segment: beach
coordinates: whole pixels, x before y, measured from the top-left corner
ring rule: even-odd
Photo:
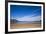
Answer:
[[[23,28],[40,28],[41,26],[41,24],[36,24],[38,23],[34,24],[17,24],[13,23],[15,24],[10,24],[10,28],[12,29]]]

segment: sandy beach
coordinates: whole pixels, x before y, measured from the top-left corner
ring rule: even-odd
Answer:
[[[12,29],[21,28],[40,28],[41,27],[40,24],[14,24],[16,23],[10,25],[11,30]]]

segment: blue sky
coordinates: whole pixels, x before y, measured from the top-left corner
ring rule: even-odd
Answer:
[[[21,21],[39,21],[41,16],[41,6],[28,6],[16,5],[10,5],[10,17],[11,19],[15,19]]]

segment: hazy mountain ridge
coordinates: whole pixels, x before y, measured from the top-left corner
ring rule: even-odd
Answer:
[[[31,24],[29,23],[38,24],[40,23],[41,25],[41,21],[19,21],[15,19],[10,19],[11,24],[12,23],[23,24],[27,24],[25,23],[29,24],[27,23]]]

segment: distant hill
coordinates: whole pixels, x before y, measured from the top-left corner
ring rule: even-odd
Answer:
[[[10,19],[10,23],[15,23],[19,21],[15,19]]]
[[[10,19],[10,23],[12,23],[23,24],[29,23],[36,24],[41,24],[41,20],[39,21],[19,21],[15,19]]]

